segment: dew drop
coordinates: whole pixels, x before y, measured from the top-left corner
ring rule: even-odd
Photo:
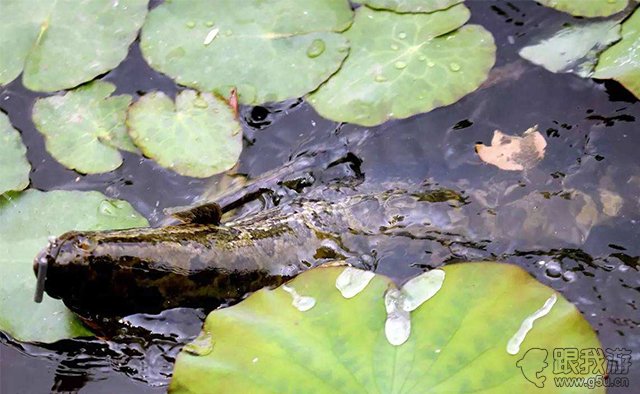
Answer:
[[[124,202],[116,200],[103,200],[99,205],[98,209],[100,214],[108,216],[116,216],[118,212],[124,208]]]
[[[391,47],[392,50],[397,50],[399,49],[398,45],[394,44],[392,44]]]
[[[427,61],[427,66],[430,67],[434,67],[435,65],[435,63],[431,61],[429,61],[428,63]]]
[[[392,288],[387,291],[384,298],[386,313],[387,311],[387,318],[385,322],[385,335],[389,343],[394,346],[399,346],[406,342],[410,335],[411,329],[410,312],[404,310],[401,306],[403,299],[401,292],[399,290]]]
[[[196,25],[197,24],[193,21],[189,21],[186,23],[186,27],[190,29],[194,28]]]
[[[403,61],[396,61],[394,65],[395,68],[401,70],[407,67],[407,63]]]
[[[352,267],[348,267],[337,277],[335,285],[336,287],[341,293],[344,298],[352,298],[365,289],[375,275],[374,272],[357,269]]]
[[[314,307],[317,301],[312,297],[306,296],[302,296],[297,293],[295,289],[284,284],[282,287],[283,290],[291,295],[293,299],[292,304],[295,308],[302,312],[308,311]]]
[[[207,332],[203,330],[193,341],[189,343],[184,346],[183,350],[188,353],[197,356],[205,356],[211,353],[213,349],[213,341],[211,335]]]
[[[449,66],[450,69],[455,72],[460,71],[461,67],[458,63],[452,62]]]
[[[205,24],[206,27],[212,27],[214,26],[214,22],[212,21],[206,21]]]
[[[219,29],[218,28],[214,28],[210,30],[206,36],[203,43],[206,46],[208,46],[216,37],[219,31]]]
[[[407,36],[408,35],[404,32],[400,32],[398,35],[398,38],[403,39],[405,39]]]
[[[325,47],[325,42],[321,39],[314,39],[311,43],[307,49],[306,53],[309,58],[315,58],[321,55],[325,50],[326,46]]]
[[[383,82],[387,81],[387,78],[384,76],[379,74],[375,76],[374,80],[377,82]]]
[[[426,56],[424,55],[419,55],[418,59],[421,61],[422,61],[426,60]]]
[[[410,312],[416,309],[422,304],[434,296],[442,287],[445,277],[445,271],[439,269],[435,269],[426,272],[410,280],[403,285],[401,292],[403,296],[403,300],[402,307],[405,311]]]

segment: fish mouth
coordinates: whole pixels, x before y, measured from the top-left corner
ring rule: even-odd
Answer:
[[[36,278],[36,287],[34,296],[34,300],[37,304],[42,302],[45,289],[45,285],[49,264],[52,264],[55,260],[60,249],[57,238],[50,239],[49,244],[38,253],[34,260],[33,267]]]

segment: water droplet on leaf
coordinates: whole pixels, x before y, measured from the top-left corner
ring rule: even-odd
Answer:
[[[407,67],[407,63],[403,61],[396,61],[394,65],[395,68],[401,70]]]
[[[307,56],[310,58],[314,58],[320,56],[325,50],[325,44],[323,40],[321,39],[314,39],[308,48],[306,52]]]
[[[186,27],[190,29],[194,28],[196,25],[197,24],[193,21],[189,21],[186,23]]]
[[[400,32],[398,35],[399,38],[401,39],[405,39],[407,36],[408,35],[404,32]]]
[[[183,349],[184,351],[193,355],[200,356],[205,356],[211,353],[213,349],[213,341],[211,335],[207,332],[203,332],[191,342],[185,345]]]
[[[454,63],[450,63],[449,68],[453,71],[455,72],[460,71],[461,67],[458,63],[452,62]]]

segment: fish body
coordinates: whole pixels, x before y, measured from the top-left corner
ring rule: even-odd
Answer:
[[[300,198],[250,216],[223,224],[204,222],[195,218],[186,223],[161,227],[92,232],[69,232],[54,240],[35,260],[36,273],[46,264],[45,291],[52,297],[62,299],[69,308],[81,314],[88,312],[120,316],[140,312],[155,312],[174,307],[197,307],[212,309],[223,303],[240,299],[248,293],[267,286],[277,286],[305,270],[329,260],[349,258],[365,252],[345,248],[343,242],[349,235],[372,236],[384,233],[408,235],[412,237],[430,237],[429,233],[451,230],[450,203],[438,204],[421,194],[412,194],[404,190],[393,190],[381,193],[344,195],[336,192],[331,199],[324,193],[321,198]]]

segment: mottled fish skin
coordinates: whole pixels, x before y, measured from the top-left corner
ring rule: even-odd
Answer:
[[[402,226],[402,218],[429,216],[434,202],[401,189],[377,194],[342,196],[332,201],[299,199],[246,218],[220,225],[189,223],[164,227],[94,232],[69,232],[56,239],[36,258],[36,262],[46,258],[48,265],[44,290],[52,297],[62,299],[68,307],[80,314],[123,315],[139,312],[155,312],[174,307],[197,307],[212,309],[221,303],[240,299],[248,293],[266,286],[277,286],[308,268],[323,262],[322,249],[328,239],[339,245],[342,234],[378,234],[394,230],[420,237],[431,230],[455,230],[442,223],[411,228]]]

